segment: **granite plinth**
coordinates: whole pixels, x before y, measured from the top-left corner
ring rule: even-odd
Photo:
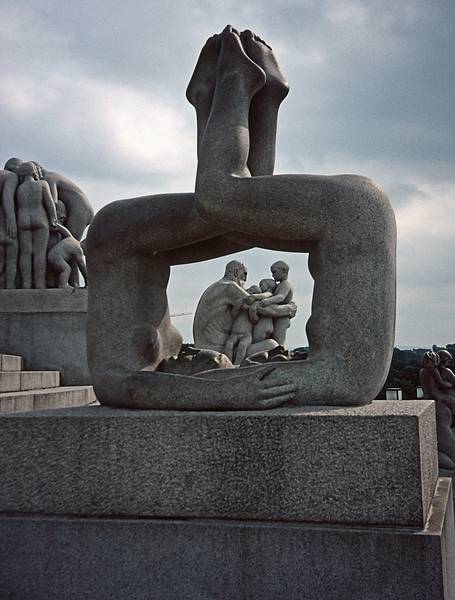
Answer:
[[[0,290],[0,352],[23,356],[26,370],[55,370],[60,372],[62,385],[69,386],[90,384],[86,353],[86,337],[87,289],[62,289]]]
[[[1,598],[28,600],[79,600],[87,598],[99,600],[232,600],[453,600],[455,596],[453,565],[455,561],[451,481],[440,478],[431,508],[431,515],[423,529],[339,526],[209,520],[178,520],[99,518],[0,517],[0,562]]]
[[[205,412],[134,411],[94,407],[0,416],[0,469],[3,481],[0,490],[0,512],[60,515],[124,515],[133,516],[247,519],[412,526],[422,527],[426,520],[438,474],[433,401],[378,401],[366,406],[346,408],[308,407],[281,408],[270,411],[209,413]]]

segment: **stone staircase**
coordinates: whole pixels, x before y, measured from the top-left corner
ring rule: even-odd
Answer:
[[[9,413],[81,406],[97,403],[92,386],[72,386],[64,387],[60,386],[60,373],[56,371],[23,371],[24,360],[19,356],[0,354],[0,413]]]

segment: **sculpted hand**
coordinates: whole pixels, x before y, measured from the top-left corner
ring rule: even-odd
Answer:
[[[231,409],[238,410],[260,410],[276,408],[293,399],[297,389],[295,385],[288,382],[285,374],[279,374],[275,366],[269,366],[259,369],[251,376],[245,378],[241,377],[229,381],[232,387],[231,404]],[[267,378],[274,372],[273,382]]]
[[[262,299],[259,304],[259,308],[264,308],[270,305],[272,303],[268,300],[270,299]]]
[[[14,220],[7,220],[6,223],[6,230],[7,236],[11,239],[16,239],[17,235],[17,226]]]

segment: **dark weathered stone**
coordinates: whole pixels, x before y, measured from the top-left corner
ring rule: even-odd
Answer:
[[[68,514],[287,520],[340,523],[422,526],[426,519],[437,476],[437,463],[433,402],[393,402],[379,401],[364,407],[338,408],[285,408],[267,412],[227,412],[129,411],[96,407],[0,416],[0,471],[4,476],[0,490],[0,511],[18,513]]]
[[[87,289],[48,289],[46,290],[0,290],[0,348],[2,352],[24,356],[25,369],[42,370],[60,370],[62,385],[86,385],[91,383],[87,364],[86,343]]]
[[[84,598],[102,600],[326,600],[453,600],[455,596],[453,563],[455,556],[450,480],[442,479],[436,491],[430,517],[423,529],[361,527],[209,520],[169,520],[104,518],[0,517],[0,560],[1,599],[17,598],[21,600],[80,600]]]

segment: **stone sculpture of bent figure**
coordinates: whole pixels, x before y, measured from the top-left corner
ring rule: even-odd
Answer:
[[[351,405],[369,403],[381,388],[389,368],[394,338],[395,302],[395,256],[396,232],[393,212],[384,191],[368,179],[359,176],[273,175],[278,107],[289,90],[270,48],[249,30],[239,33],[230,26],[208,40],[201,52],[186,95],[196,108],[198,131],[198,166],[195,193],[158,195],[114,202],[99,211],[88,233],[88,267],[90,275],[88,322],[88,358],[94,386],[100,403],[118,407],[201,410],[258,409],[276,407],[286,402],[301,405]],[[171,323],[166,292],[171,266],[211,259],[255,246],[277,250],[309,252],[309,270],[314,280],[312,313],[306,328],[310,347],[308,360],[217,371],[190,376],[156,372],[160,362],[178,354],[183,339]]]

